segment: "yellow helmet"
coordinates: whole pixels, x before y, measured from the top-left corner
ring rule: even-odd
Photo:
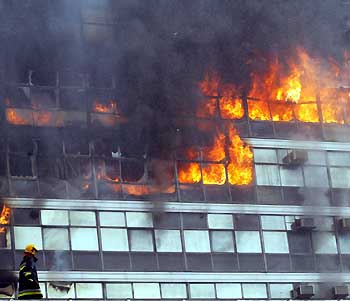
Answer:
[[[26,253],[30,254],[35,255],[38,250],[38,248],[33,244],[28,244],[25,248],[24,254],[25,253]]]

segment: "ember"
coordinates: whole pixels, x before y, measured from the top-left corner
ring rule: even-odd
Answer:
[[[109,101],[105,104],[101,103],[96,100],[95,100],[93,108],[94,112],[105,113],[116,113],[117,115],[118,111],[117,104],[115,100],[107,100]]]
[[[0,217],[0,225],[8,225],[10,222],[10,208],[5,205],[4,204]],[[6,231],[5,227],[0,227],[0,233],[5,233]]]

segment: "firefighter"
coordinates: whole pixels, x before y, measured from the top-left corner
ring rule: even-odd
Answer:
[[[37,259],[35,256],[38,250],[38,248],[34,244],[30,244],[25,247],[24,256],[21,263],[19,267],[19,284],[18,299],[42,299],[43,297],[40,289],[35,261],[36,263]]]

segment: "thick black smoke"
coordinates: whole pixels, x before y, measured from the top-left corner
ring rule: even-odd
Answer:
[[[170,150],[180,144],[187,143],[184,138],[174,139],[175,135],[192,136],[176,132],[177,126],[173,118],[185,112],[194,112],[198,95],[196,84],[207,70],[216,70],[224,80],[248,86],[250,70],[265,69],[269,62],[256,59],[257,52],[267,57],[271,54],[286,54],[295,47],[301,45],[315,55],[339,57],[350,42],[349,1],[331,0],[293,1],[271,0],[174,0],[124,0],[112,1],[92,0],[58,1],[36,0],[2,0],[0,6],[3,63],[7,68],[7,75],[18,81],[28,69],[35,70],[38,77],[49,82],[51,73],[58,70],[71,70],[89,73],[92,81],[103,81],[106,73],[115,75],[122,113],[130,119],[128,125],[122,128],[121,139],[131,153],[146,148],[151,155],[166,159]],[[110,27],[102,25],[104,23],[114,24]]]

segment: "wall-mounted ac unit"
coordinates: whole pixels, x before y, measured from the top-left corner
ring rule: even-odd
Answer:
[[[297,231],[310,231],[316,228],[316,227],[314,223],[314,219],[312,218],[298,218],[300,219],[295,219],[294,223],[292,225],[292,230]]]
[[[333,287],[332,291],[333,293],[333,297],[336,299],[343,299],[349,296],[349,290],[348,286],[342,285],[344,286],[337,286]]]
[[[290,150],[292,151],[288,151],[288,153],[282,160],[283,163],[288,165],[289,166],[294,167],[302,165],[308,160],[308,155],[307,151],[303,150]]]
[[[313,297],[314,295],[314,290],[313,286],[309,285],[302,285],[300,286],[299,286],[292,291],[292,295],[293,299],[309,299]]]

